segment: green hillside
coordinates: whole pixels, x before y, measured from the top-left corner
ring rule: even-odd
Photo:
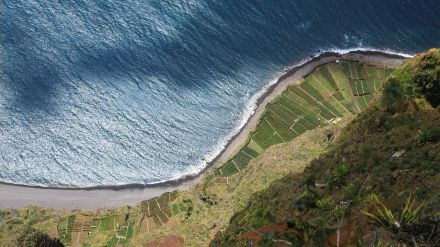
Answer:
[[[409,197],[415,206],[423,205],[422,210],[404,227],[431,227],[431,220],[438,218],[438,198],[435,193],[439,186],[439,163],[440,113],[437,104],[439,69],[439,51],[433,50],[408,61],[399,70],[347,60],[324,64],[287,89],[266,107],[256,127],[233,156],[222,165],[207,173],[194,188],[184,191],[176,191],[142,202],[134,207],[125,207],[109,210],[70,210],[58,211],[33,207],[16,210],[0,208],[0,246],[17,246],[18,237],[33,229],[58,239],[66,246],[156,246],[160,242],[170,241],[189,246],[299,246],[336,246],[339,238],[340,246],[362,240],[366,247],[375,239],[391,243],[397,242],[395,234],[404,239],[414,237],[418,243],[430,243],[439,235],[427,236],[423,229],[419,235],[405,235],[407,232],[373,224],[371,214],[377,214],[375,207],[382,209],[382,204],[396,216]],[[406,211],[413,213],[412,207]]]
[[[343,60],[337,63],[333,62],[318,67],[298,84],[293,85],[283,92],[281,96],[266,106],[265,111],[256,129],[251,135],[247,143],[235,156],[214,172],[213,177],[230,177],[245,167],[249,162],[269,147],[276,144],[288,142],[307,131],[330,123],[364,110],[374,95],[375,91],[381,88],[384,81],[393,69],[377,67],[347,60]]]
[[[371,106],[344,129],[337,142],[317,159],[313,160],[303,173],[293,172],[271,184],[270,187],[254,195],[243,210],[234,215],[227,230],[218,233],[210,246],[440,246],[440,107],[440,53],[436,48],[427,53],[418,55],[401,66],[385,84],[383,96],[374,98]],[[370,100],[362,93],[374,88],[375,83],[367,78],[368,86],[363,88],[354,81],[350,81],[351,88],[357,88],[357,100],[362,109],[362,100]],[[357,74],[350,73],[356,78],[363,78],[366,74]],[[345,74],[351,68],[343,64]]]

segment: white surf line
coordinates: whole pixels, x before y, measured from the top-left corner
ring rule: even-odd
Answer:
[[[232,162],[238,171],[239,173],[240,169],[239,168],[233,159],[231,159]]]
[[[264,118],[265,120],[275,132],[280,138],[284,143],[285,141],[279,134],[275,129],[270,123],[267,119],[268,118]]]

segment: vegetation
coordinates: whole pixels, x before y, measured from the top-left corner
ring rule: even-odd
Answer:
[[[245,144],[222,166],[208,173],[195,188],[185,191],[167,193],[134,206],[108,210],[85,211],[57,211],[33,207],[18,210],[0,209],[0,246],[15,246],[26,239],[39,239],[69,246],[140,246],[157,239],[183,239],[190,246],[239,246],[399,246],[434,246],[440,243],[439,223],[440,159],[440,112],[436,95],[439,66],[438,50],[431,50],[408,61],[396,71],[342,59],[339,63],[332,62],[317,68],[297,84],[290,87],[266,107],[261,119]]]
[[[351,123],[347,126],[338,140],[328,150],[310,164],[302,174],[292,173],[275,182],[268,188],[254,195],[245,208],[233,216],[227,230],[218,233],[211,246],[275,246],[281,241],[291,246],[438,246],[440,242],[439,200],[440,182],[440,140],[438,132],[440,125],[440,110],[434,93],[438,85],[439,51],[434,49],[406,62],[395,72],[384,86],[383,95],[372,99],[373,103]],[[359,73],[348,80],[362,79],[364,75]],[[350,71],[353,66],[342,63],[344,70]],[[353,87],[359,91],[359,86],[352,82]],[[285,226],[276,228],[271,226],[283,224]],[[428,82],[420,81],[423,76]],[[263,239],[258,233],[264,232]],[[359,99],[363,91],[356,95]],[[264,208],[264,214],[259,213]]]
[[[373,223],[380,227],[385,227],[395,231],[419,223],[422,211],[425,208],[426,204],[422,202],[417,208],[415,205],[415,201],[411,199],[411,196],[407,198],[406,202],[404,206],[400,211],[397,218],[395,217],[391,210],[385,206],[382,202],[380,202],[377,196],[373,194],[374,201],[376,210],[376,213],[362,212],[373,220]]]
[[[268,105],[256,129],[251,135],[247,144],[233,157],[215,172],[215,176],[229,177],[237,173],[267,148],[276,144],[288,142],[309,130],[326,125],[341,118],[357,114],[355,109],[364,110],[372,98],[376,90],[380,89],[383,83],[392,70],[387,68],[380,68],[347,60],[343,60],[339,63],[332,62],[319,67],[309,74],[297,85],[292,85],[279,97]],[[349,95],[354,94],[354,101]]]
[[[62,247],[64,246],[60,241],[56,239],[52,239],[46,234],[44,234],[30,227],[26,227],[25,229],[20,232],[18,236],[16,241],[16,245],[19,247]]]

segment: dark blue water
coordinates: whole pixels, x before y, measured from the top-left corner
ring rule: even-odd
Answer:
[[[0,180],[13,183],[61,186],[82,186],[136,183],[155,183],[197,171],[212,157],[245,117],[252,97],[286,66],[297,62],[318,50],[343,49],[358,47],[369,47],[405,53],[415,53],[440,44],[440,4],[438,0],[368,0],[307,0],[265,1],[247,0],[187,1],[30,1],[2,0],[0,7]]]

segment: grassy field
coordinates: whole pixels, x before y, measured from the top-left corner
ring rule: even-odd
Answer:
[[[146,216],[153,217],[155,226],[153,232],[149,218],[150,229],[147,235],[136,235],[132,243],[139,244],[170,235],[182,236],[190,246],[198,246],[203,245],[212,238],[214,233],[223,230],[235,210],[244,207],[250,195],[266,187],[273,181],[291,171],[301,171],[310,160],[317,156],[325,145],[326,133],[330,132],[337,135],[337,129],[343,127],[358,113],[365,109],[377,90],[379,90],[392,70],[365,65],[352,61],[343,61],[339,63],[332,62],[319,67],[296,84],[290,86],[277,98],[267,105],[261,118],[255,130],[251,133],[247,142],[236,153],[233,157],[222,165],[205,176],[204,180],[193,189],[185,192],[179,192],[173,200],[166,200],[167,196],[162,196],[142,203],[142,210]],[[170,210],[167,214],[169,218],[162,214],[163,210]],[[338,125],[330,124],[339,121]]]
[[[439,49],[431,49],[428,53],[422,54],[408,60],[393,72],[391,79],[385,83],[380,97],[373,97],[372,93],[383,85],[382,79],[389,74],[389,70],[378,70],[370,66],[343,61],[340,65],[346,75],[347,83],[361,109],[365,108],[370,101],[366,111],[355,117],[319,158],[312,161],[302,173],[293,172],[274,182],[265,189],[254,194],[242,210],[232,216],[227,229],[218,233],[209,246],[276,246],[280,243],[286,246],[439,246],[440,240],[439,222],[440,210],[440,112],[440,85],[439,75],[440,59]],[[336,71],[334,65],[331,70]],[[337,75],[341,79],[341,73]]]
[[[58,224],[58,239],[65,244],[70,244],[72,239],[72,232],[74,221],[76,216],[74,215],[72,215],[61,219],[60,220]]]
[[[273,145],[290,141],[307,131],[326,124],[340,118],[353,115],[357,112],[365,110],[369,102],[373,98],[375,91],[380,89],[384,81],[393,70],[385,68],[380,68],[351,61],[343,60],[338,63],[332,62],[317,68],[299,83],[291,86],[275,100],[265,107],[265,111],[256,129],[251,135],[249,142],[232,158],[214,172],[215,177],[231,177],[247,166],[250,161],[255,158],[264,150]]]
[[[270,183],[293,171],[300,171],[323,151],[327,144],[325,140],[328,132],[337,134],[338,130],[347,124],[354,115],[364,110],[376,91],[380,89],[384,81],[393,70],[365,65],[350,61],[342,61],[338,63],[332,62],[319,67],[297,83],[290,86],[277,98],[267,105],[256,128],[250,135],[248,140],[236,153],[232,158],[216,169],[208,173],[196,187],[187,191],[166,193],[158,197],[144,201],[135,207],[124,207],[112,210],[85,211],[75,212],[69,211],[61,212],[38,210],[31,213],[39,215],[33,227],[46,233],[51,226],[56,231],[50,236],[59,238],[65,246],[140,246],[149,241],[172,235],[181,236],[188,246],[204,246],[213,238],[215,233],[224,230],[233,214],[244,207],[252,194],[268,187]],[[55,214],[60,214],[58,222],[51,222]],[[14,219],[14,214],[8,211],[9,218]],[[339,121],[337,125],[330,123]]]

